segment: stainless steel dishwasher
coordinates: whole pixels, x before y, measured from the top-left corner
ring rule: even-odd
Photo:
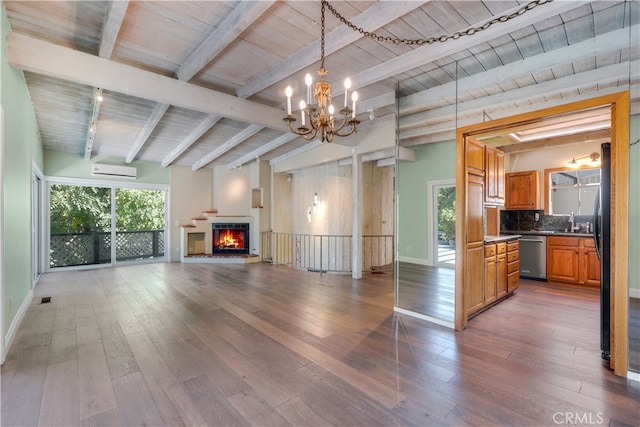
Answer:
[[[519,243],[520,267],[520,277],[536,279],[546,279],[546,236],[523,235],[520,239]]]

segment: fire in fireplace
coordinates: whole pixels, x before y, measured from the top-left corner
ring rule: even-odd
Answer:
[[[213,235],[213,254],[249,254],[249,224],[247,223],[224,224],[220,223],[212,223]]]

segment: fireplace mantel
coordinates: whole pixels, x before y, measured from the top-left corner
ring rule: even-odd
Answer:
[[[203,217],[193,219],[190,224],[180,226],[181,230],[180,249],[180,258],[181,262],[192,263],[239,263],[256,262],[260,259],[259,254],[251,252],[249,255],[240,256],[214,255],[212,245],[213,238],[212,223],[249,223],[251,228],[254,223],[254,216],[207,214],[205,213]]]

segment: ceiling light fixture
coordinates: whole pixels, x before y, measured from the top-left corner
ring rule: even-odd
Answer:
[[[292,116],[291,98],[293,94],[292,86],[287,86],[285,93],[287,114],[283,121],[287,122],[289,129],[295,134],[302,136],[308,141],[315,139],[319,133],[322,142],[332,142],[335,136],[346,137],[357,131],[357,126],[360,122],[356,116],[356,103],[359,96],[355,90],[351,95],[352,107],[348,104],[349,99],[348,95],[351,84],[349,79],[345,79],[345,87],[344,106],[338,111],[342,116],[341,122],[336,125],[335,109],[331,103],[332,99],[331,85],[324,79],[328,72],[324,65],[325,55],[325,6],[337,18],[350,29],[378,42],[383,42],[398,45],[420,46],[446,42],[450,40],[456,40],[464,36],[472,36],[498,23],[503,23],[521,16],[539,6],[552,2],[554,0],[533,0],[520,8],[517,12],[487,21],[481,26],[473,27],[447,35],[422,39],[403,39],[380,35],[357,26],[345,18],[326,0],[321,0],[321,63],[318,72],[320,79],[312,88],[313,81],[310,74],[306,74],[305,81],[307,87],[306,100],[301,100],[299,106],[301,113],[301,122],[300,127],[294,128],[294,123],[297,119]],[[372,121],[375,115],[371,112],[369,117]]]
[[[567,162],[567,167],[574,168],[578,168],[582,166],[599,166],[601,163],[600,157],[601,157],[600,153],[594,152],[589,155],[577,158],[574,157],[571,161]],[[584,162],[585,159],[589,159],[588,161]]]
[[[338,112],[343,116],[336,124],[335,108],[332,104],[332,87],[324,78],[328,73],[324,63],[325,57],[325,10],[326,0],[322,0],[321,5],[321,61],[320,68],[317,72],[321,79],[312,86],[313,82],[310,74],[306,74],[305,81],[307,87],[306,102],[302,99],[299,105],[301,113],[301,125],[295,129],[293,124],[296,120],[291,111],[291,97],[293,93],[291,86],[287,86],[285,93],[287,100],[287,115],[283,120],[287,123],[290,130],[296,134],[303,136],[308,141],[315,139],[319,135],[322,142],[333,142],[334,136],[345,137],[356,132],[359,121],[356,117],[356,103],[358,99],[357,91],[353,91],[351,96],[352,106],[349,108],[349,98],[348,94],[351,87],[351,82],[349,78],[345,79],[344,106]],[[308,125],[306,119],[308,116]]]

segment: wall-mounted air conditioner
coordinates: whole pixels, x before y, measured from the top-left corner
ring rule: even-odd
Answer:
[[[92,163],[92,176],[113,176],[135,178],[137,177],[137,168],[135,167],[113,165],[96,163]]]

